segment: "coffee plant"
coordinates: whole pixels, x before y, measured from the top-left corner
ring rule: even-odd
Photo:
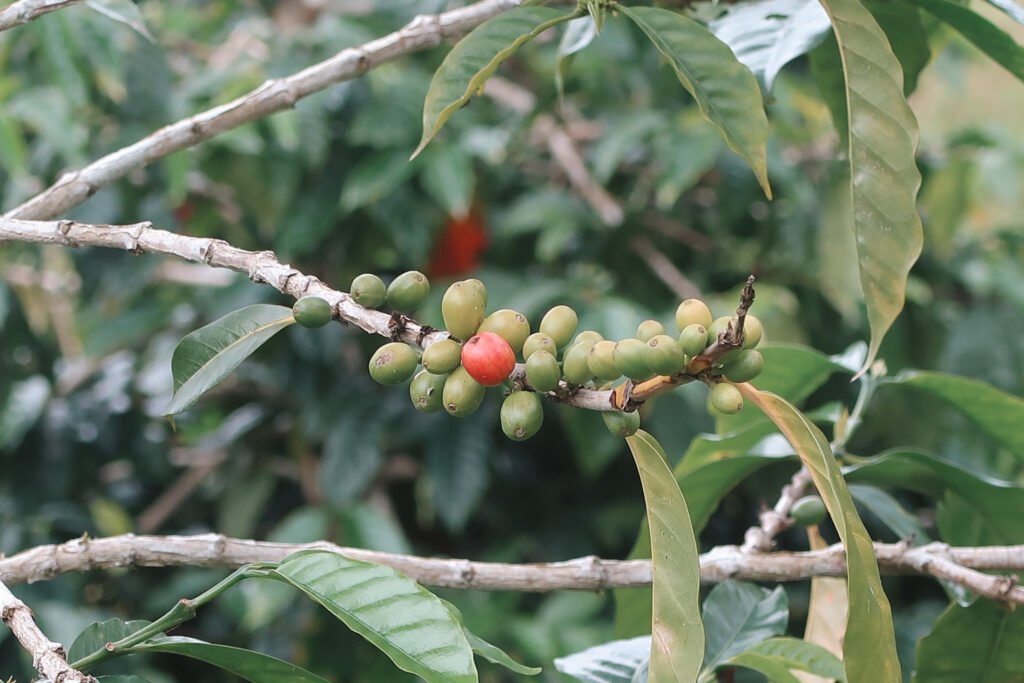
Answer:
[[[172,681],[582,681],[586,683],[753,681],[1015,681],[1024,678],[1024,593],[1014,572],[1024,571],[1024,314],[1024,136],[1024,9],[1014,0],[741,0],[737,3],[493,0],[464,3],[62,1],[18,0],[0,10],[0,428],[1,674],[56,682],[161,683]]]

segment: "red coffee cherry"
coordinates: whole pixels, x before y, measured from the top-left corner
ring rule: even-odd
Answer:
[[[510,375],[515,366],[515,354],[510,344],[497,333],[486,331],[475,335],[463,344],[461,355],[462,365],[471,377],[479,383],[485,386],[493,386],[501,383]]]

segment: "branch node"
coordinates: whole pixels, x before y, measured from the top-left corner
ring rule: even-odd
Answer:
[[[402,341],[402,336],[407,328],[409,318],[400,312],[394,311],[388,322],[387,328],[389,337],[392,341],[397,342]]]

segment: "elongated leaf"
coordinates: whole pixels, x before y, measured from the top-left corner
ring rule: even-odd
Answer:
[[[905,371],[886,383],[910,386],[938,397],[952,405],[959,410],[987,434],[1002,444],[1019,459],[1024,460],[1024,431],[1020,427],[1024,422],[1024,399],[1007,393],[985,383],[969,378],[935,372]]]
[[[704,602],[703,611],[706,639],[705,665],[700,680],[713,681],[716,677],[714,673],[725,661],[745,651],[763,640],[786,633],[789,616],[788,596],[780,585],[772,591],[750,583],[726,581],[714,587]]]
[[[1024,650],[1019,646],[1024,639],[1024,611],[1008,609],[988,600],[979,600],[968,607],[951,605],[937,621],[930,634],[921,640],[918,645],[915,665],[915,683],[961,683],[965,681],[984,683],[1010,682],[1024,680]]]
[[[629,639],[612,641],[554,660],[555,668],[562,673],[571,676],[584,683],[631,683],[636,675],[649,660],[651,649],[651,635]]]
[[[930,537],[918,519],[905,510],[896,499],[881,489],[872,486],[856,485],[850,484],[849,489],[854,499],[862,504],[883,522],[901,540],[911,541],[915,545],[921,545],[931,542]]]
[[[1024,48],[1015,42],[1013,38],[983,17],[964,6],[945,0],[911,0],[917,5],[926,10],[958,32],[965,38],[1020,80],[1024,80]]]
[[[846,579],[831,577],[816,577],[811,580],[810,598],[804,636],[804,641],[820,646],[837,657],[842,654],[845,629],[849,610]],[[807,527],[808,542],[811,550],[824,550],[829,544],[820,534],[817,526]],[[829,683],[832,679],[804,672],[795,674],[802,683]]]
[[[276,305],[256,304],[235,311],[187,335],[176,347],[171,362],[174,385],[174,396],[165,411],[167,415],[177,414],[194,405],[201,395],[221,381],[273,335],[295,322],[291,308]]]
[[[423,132],[420,142],[412,156],[416,157],[439,131],[454,112],[469,102],[472,96],[476,95],[502,62],[508,59],[524,44],[546,29],[577,16],[544,7],[519,7],[503,13],[478,26],[455,45],[434,74],[425,99],[423,114]]]
[[[899,61],[903,72],[903,91],[908,96],[915,90],[919,74],[927,64],[931,57],[927,34],[922,25],[920,11],[917,7],[903,3],[895,3],[878,0],[868,0],[865,4],[883,31],[895,55]]]
[[[115,618],[100,622],[96,622],[86,627],[75,639],[67,652],[67,661],[73,665],[79,660],[97,651],[104,650],[107,643],[118,641],[147,626],[150,622],[142,620],[125,621]]]
[[[771,198],[766,161],[766,143],[769,129],[760,90],[751,70],[738,61],[727,45],[698,23],[677,12],[651,7],[627,7],[616,4],[616,8],[635,23],[669,62],[683,86],[694,98],[702,114],[721,131],[729,147],[747,161],[767,196]]]
[[[856,237],[860,273],[871,332],[869,351],[862,369],[866,369],[875,358],[885,335],[904,306],[907,274],[923,248],[923,232],[915,201],[921,178],[914,159],[918,138],[918,125],[904,95],[902,69],[879,25],[865,7],[856,0],[820,0],[831,18],[843,66],[849,133],[848,139],[853,215],[853,231]]]
[[[696,680],[704,653],[704,634],[698,601],[700,584],[699,552],[685,500],[668,465],[666,455],[658,442],[641,429],[626,440],[636,462],[645,496],[653,562],[652,640],[649,673],[651,683],[667,683]]]
[[[778,637],[765,640],[752,646],[742,653],[731,658],[724,664],[742,666],[754,669],[766,674],[771,681],[799,680],[788,673],[791,668],[810,673],[841,683],[845,683],[846,679],[842,661],[829,651],[815,644],[794,638]]]
[[[272,656],[246,649],[210,643],[192,638],[176,636],[170,637],[165,636],[153,638],[128,650],[128,652],[156,652],[182,655],[208,663],[254,683],[326,683],[325,679],[299,667]]]
[[[294,585],[388,655],[398,667],[421,677],[430,683],[476,682],[477,674],[472,651],[457,620],[438,598],[407,577],[390,568],[350,559],[330,552],[306,551],[290,555],[271,574]]]
[[[756,0],[726,6],[725,14],[709,23],[709,29],[732,50],[738,60],[750,68],[763,85],[765,93],[770,92],[775,78],[784,65],[818,45],[828,34],[831,26],[828,17],[817,0]]]
[[[848,590],[850,609],[844,646],[844,660],[848,679],[854,681],[894,681],[900,679],[900,667],[895,647],[895,640],[890,607],[881,585],[877,563],[874,556],[872,542],[858,515],[842,474],[826,439],[819,429],[790,404],[773,394],[759,391],[749,384],[739,384],[743,397],[754,403],[775,423],[797,451],[823,499],[846,550],[848,565]]]
[[[533,676],[542,672],[542,667],[532,667],[521,664],[513,659],[505,652],[496,646],[464,629],[464,633],[474,653],[493,663],[504,667],[518,674],[529,676]]]

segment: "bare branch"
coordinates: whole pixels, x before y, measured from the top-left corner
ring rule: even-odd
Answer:
[[[436,15],[420,15],[402,29],[358,47],[346,48],[330,58],[287,77],[268,80],[256,89],[233,101],[169,125],[133,144],[107,155],[78,171],[67,173],[49,188],[7,213],[6,218],[46,219],[58,216],[89,198],[99,189],[135,170],[173,153],[187,148],[249,122],[292,107],[300,99],[340,82],[354,78],[377,66],[412,52],[437,46],[446,38],[461,35],[490,18],[520,4],[522,0],[483,0],[467,7]]]
[[[810,473],[802,466],[793,476],[790,482],[783,487],[779,498],[774,507],[762,511],[759,516],[760,525],[750,528],[745,532],[743,548],[744,552],[765,552],[771,550],[774,546],[774,538],[789,525],[788,516],[794,504],[804,493],[811,482]]]
[[[80,0],[20,0],[0,9],[0,32],[26,23],[44,14],[54,11],[76,3]]]
[[[50,641],[35,622],[31,610],[9,590],[5,584],[0,583],[0,616],[5,624],[10,628],[19,642],[32,656],[33,667],[48,680],[64,683],[96,683],[96,679],[76,671],[67,662],[63,647],[58,643]]]

